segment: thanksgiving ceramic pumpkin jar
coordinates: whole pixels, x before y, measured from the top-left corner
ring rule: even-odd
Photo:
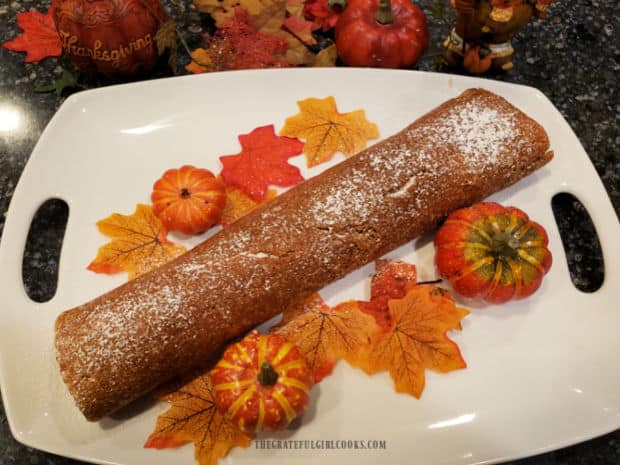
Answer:
[[[158,53],[155,36],[161,24],[167,20],[167,16],[158,0],[53,0],[54,20],[62,42],[63,51],[79,69],[88,72],[101,74],[110,78],[120,78],[130,76],[150,69],[157,63]]]

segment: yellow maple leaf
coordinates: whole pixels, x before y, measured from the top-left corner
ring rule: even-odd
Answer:
[[[300,111],[297,115],[287,118],[280,135],[299,138],[305,140],[304,152],[306,156],[308,166],[311,167],[331,159],[335,153],[339,151],[348,156],[355,154],[366,147],[367,139],[379,137],[377,125],[367,120],[363,110],[358,110],[346,113],[339,113],[333,95],[323,99],[309,98],[297,102]]]
[[[371,337],[371,343],[361,349],[361,353],[346,361],[360,367],[370,375],[387,369],[394,381],[396,391],[408,393],[419,398],[425,386],[425,369],[432,369],[439,372],[445,372],[467,367],[461,355],[458,345],[447,337],[447,331],[460,328],[460,320],[470,313],[464,309],[456,307],[448,291],[433,285],[416,285],[409,290],[403,299],[388,300],[388,305],[392,320],[391,330],[374,333]]]
[[[292,342],[299,347],[314,375],[316,383],[331,373],[335,364],[339,358],[353,359],[361,347],[368,344],[370,335],[380,330],[373,317],[359,310],[355,301],[346,302],[332,308],[325,303],[319,294],[312,294],[303,304],[284,313],[282,322],[274,329],[275,333]]]
[[[204,373],[195,377],[178,389],[166,395],[163,399],[171,403],[171,408],[159,416],[154,430],[145,443],[144,447],[161,449],[166,448],[177,447],[188,442],[193,442],[195,447],[195,457],[200,465],[216,465],[218,458],[226,456],[229,450],[234,446],[247,447],[253,437],[238,429],[217,410],[212,386],[209,373]]]
[[[256,201],[242,190],[233,186],[225,186],[226,202],[220,219],[220,223],[225,226],[235,221],[256,208],[262,204],[267,202],[277,196],[277,191],[274,189],[268,189],[263,200],[261,201]]]
[[[130,216],[114,213],[108,217],[97,222],[97,227],[101,233],[113,239],[100,248],[96,257],[88,266],[89,270],[99,273],[112,274],[123,271],[127,272],[130,280],[159,266],[182,254],[186,251],[185,247],[173,243],[167,240],[167,231],[148,205],[138,204],[134,213]]]

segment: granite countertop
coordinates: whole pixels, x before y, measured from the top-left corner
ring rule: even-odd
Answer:
[[[512,41],[516,50],[515,69],[503,75],[496,75],[491,78],[536,87],[547,95],[568,121],[588,153],[607,190],[617,215],[620,211],[620,135],[618,131],[620,116],[620,101],[617,81],[620,74],[620,42],[616,40],[620,23],[620,9],[616,0],[559,0],[550,11],[550,15],[544,22],[532,22]],[[0,127],[0,241],[4,225],[4,219],[14,189],[27,160],[43,129],[65,98],[51,93],[35,93],[34,88],[50,83],[62,73],[61,60],[52,58],[37,64],[24,63],[23,55],[0,48],[0,109],[15,109],[21,114],[21,125],[9,132]],[[580,205],[569,201],[558,207],[565,215],[560,226],[567,232],[568,258],[574,269],[574,281],[587,290],[596,286],[596,281],[602,279],[602,263],[594,251],[591,236],[574,230],[571,220],[584,212]],[[601,437],[557,451],[511,463],[515,465],[535,465],[620,464],[620,429]],[[69,465],[79,462],[34,450],[17,443],[11,436],[2,404],[0,404],[0,465],[27,464]],[[26,255],[24,280],[32,295],[44,296],[54,292],[52,277],[57,265],[52,253],[44,250]],[[0,43],[13,38],[18,32],[15,14],[33,8],[46,11],[49,0],[3,0],[0,4]],[[199,43],[199,32],[207,24],[202,16],[190,6],[189,0],[179,2],[183,14],[180,18],[178,9],[174,12],[189,43]],[[435,70],[431,55],[439,50],[448,26],[433,17],[427,9],[432,44],[429,53],[417,66],[422,70]],[[65,212],[56,205],[34,235],[41,238],[56,228]],[[427,8],[438,1],[419,0],[418,4]],[[188,60],[180,54],[180,67]]]

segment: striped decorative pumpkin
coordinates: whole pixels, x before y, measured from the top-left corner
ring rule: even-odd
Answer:
[[[226,200],[225,189],[222,183],[208,170],[186,165],[178,169],[167,170],[154,184],[151,198],[155,215],[159,217],[166,229],[179,231],[186,234],[197,234],[203,232],[218,222],[221,216]]]
[[[530,220],[524,212],[515,207],[504,207],[496,203],[486,202],[453,212],[437,232],[434,239],[436,251],[435,261],[440,275],[449,281],[456,292],[467,297],[480,298],[491,303],[502,303],[512,299],[520,299],[529,296],[540,287],[543,277],[551,267],[552,257],[547,247],[548,239],[546,232],[542,226]]]
[[[306,410],[313,381],[312,373],[298,348],[278,335],[262,335],[254,331],[239,342],[228,347],[220,360],[211,372],[211,376],[217,408],[244,432],[274,431],[285,428],[294,418]]]

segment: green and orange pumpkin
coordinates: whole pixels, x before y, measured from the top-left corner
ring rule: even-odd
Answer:
[[[151,196],[153,211],[167,229],[178,231],[187,234],[197,234],[203,232],[218,222],[220,218],[226,202],[225,186],[208,170],[199,168],[189,165],[185,165],[178,169],[167,170],[154,184]]]
[[[300,415],[306,410],[313,381],[312,373],[299,349],[294,345],[278,335],[263,335],[254,331],[239,342],[231,345],[226,349],[221,359],[211,371],[211,378],[214,389],[217,408],[241,430],[246,432],[273,431],[283,429],[296,417]]]
[[[490,202],[483,202],[468,208],[457,210],[450,215],[436,233],[434,241],[436,250],[435,261],[440,275],[451,283],[454,290],[463,296],[482,299],[491,303],[501,303],[514,299],[520,299],[530,296],[540,287],[543,277],[551,267],[553,257],[548,249],[548,237],[543,227],[537,223],[530,220],[527,214],[515,207],[506,207]]]

